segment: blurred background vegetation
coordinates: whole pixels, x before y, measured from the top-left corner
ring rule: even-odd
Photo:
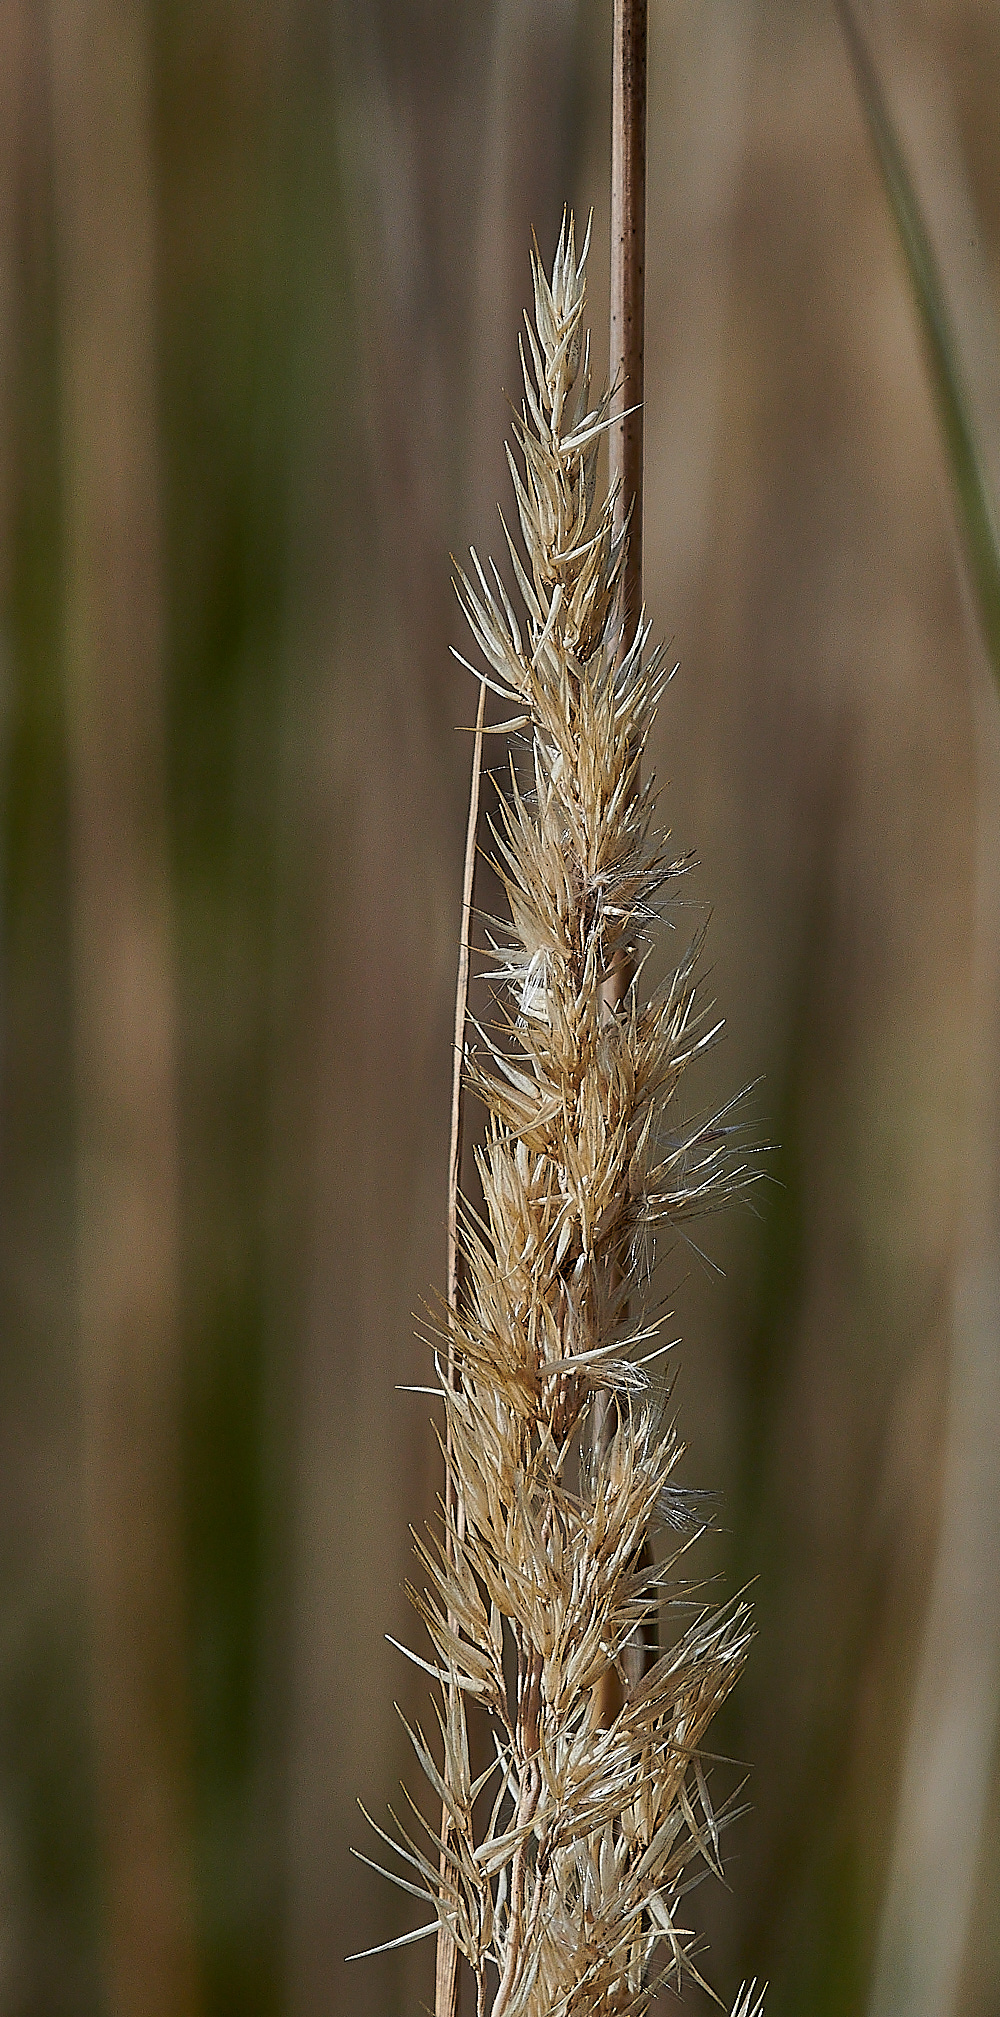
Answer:
[[[427,1375],[411,1315],[443,1276],[446,1136],[459,883],[474,692],[446,648],[460,639],[447,555],[493,546],[531,229],[548,257],[564,199],[596,214],[590,293],[598,356],[605,355],[610,7],[594,0],[2,0],[0,16],[0,685],[2,932],[0,959],[0,2011],[14,2017],[384,2017],[430,2000],[428,1945],[345,1969],[343,1955],[412,1924],[403,1904],[347,1853],[406,1769],[394,1703],[421,1693],[382,1635],[407,1630],[408,1525],[431,1513],[440,1462],[423,1403],[395,1390]],[[680,936],[711,906],[712,988],[729,1028],[694,1097],[707,1104],[749,1083],[755,1127],[777,1147],[756,1199],[664,1262],[684,1343],[677,1394],[692,1483],[721,1489],[713,1566],[731,1587],[754,1576],[760,1635],[718,1747],[747,1766],[750,1809],[729,1834],[729,1890],[706,1884],[692,1899],[725,2000],[745,1974],[769,1978],[770,2017],[992,2017],[1000,2007],[998,1148],[1000,1144],[1000,745],[912,303],[833,10],[818,0],[651,0],[645,594],[681,665],[661,715],[655,761],[678,846],[699,851]],[[1000,387],[991,318],[1000,258],[1000,15],[993,0],[877,0],[874,43],[943,266],[987,456],[1000,449]]]

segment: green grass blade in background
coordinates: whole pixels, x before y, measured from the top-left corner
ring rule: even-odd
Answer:
[[[857,87],[904,255],[909,278],[922,325],[933,388],[959,504],[960,524],[985,642],[995,677],[1000,683],[1000,541],[941,278],[929,233],[873,57],[852,0],[833,0],[841,21]]]
[[[963,1176],[950,1297],[947,1401],[944,1415],[934,1561],[910,1692],[909,1725],[897,1787],[894,1827],[871,1975],[868,2017],[952,2017],[969,2006],[967,1977],[978,1898],[990,1883],[990,1767],[1000,1715],[1000,1586],[995,1573],[996,1524],[995,1439],[999,1397],[995,1346],[1000,1313],[1000,1216],[997,1211],[1000,1123],[996,998],[1000,959],[1000,718],[974,680],[975,851],[968,1021],[967,1111],[960,1138]],[[837,0],[856,80],[900,238],[925,338],[927,361],[958,497],[960,526],[986,650],[1000,681],[1000,555],[987,481],[937,263],[874,63],[850,0]],[[948,1756],[944,1780],[936,1762]]]

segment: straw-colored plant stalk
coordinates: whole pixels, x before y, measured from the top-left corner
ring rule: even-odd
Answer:
[[[497,944],[500,1023],[467,1059],[467,1080],[490,1116],[479,1161],[485,1215],[464,1211],[464,1296],[443,1324],[437,1357],[452,1478],[441,1534],[416,1546],[428,1587],[411,1595],[433,1642],[443,1757],[413,1728],[412,1746],[445,1815],[441,1838],[428,1852],[403,1830],[387,1841],[411,1872],[393,1879],[430,1906],[434,1917],[405,1940],[443,1929],[474,1972],[480,2017],[556,2017],[642,2010],[658,1977],[691,1969],[692,1934],[682,1900],[700,1865],[718,1866],[719,1833],[698,1746],[745,1658],[748,1608],[702,1609],[677,1571],[699,1528],[695,1507],[671,1479],[681,1450],[650,1366],[663,1350],[649,1296],[654,1231],[701,1212],[734,1182],[724,1129],[671,1127],[672,1103],[685,1068],[717,1032],[695,1006],[692,949],[663,990],[645,999],[640,981],[652,931],[679,868],[655,822],[655,791],[639,769],[666,674],[644,624],[623,654],[617,596],[628,529],[614,533],[614,496],[594,504],[607,397],[590,409],[589,340],[583,335],[585,246],[578,261],[571,219],[561,233],[550,284],[533,258],[535,317],[523,355],[526,403],[515,429],[524,467],[510,458],[527,566],[507,535],[526,618],[518,620],[496,568],[459,575],[459,597],[489,671],[481,675],[514,708],[530,752],[502,799],[493,839],[511,917]],[[627,1655],[665,1595],[687,1615],[642,1679],[630,1681]],[[473,1778],[467,1722],[470,1701],[490,1718],[493,1760]],[[658,1525],[668,1538],[667,1556],[651,1580],[643,1548]],[[613,1669],[622,1706],[606,1727],[599,1705]],[[609,1004],[608,976],[622,968],[633,977],[618,1007]],[[607,1414],[603,1435],[591,1434],[597,1407]]]

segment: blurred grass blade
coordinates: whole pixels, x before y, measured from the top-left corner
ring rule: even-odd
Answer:
[[[155,195],[151,24],[148,8],[109,0],[54,0],[48,13],[62,393],[62,496],[66,549],[63,603],[67,757],[70,788],[78,1181],[76,1257],[85,1558],[91,1647],[91,1693],[105,1944],[105,2007],[115,2017],[193,2017],[202,2007],[189,1822],[192,1808],[180,1437],[181,1369],[176,1007],[165,769],[164,623],[157,428]]]
[[[984,637],[994,674],[1000,684],[1000,541],[938,266],[918,199],[875,62],[852,0],[833,0],[845,37],[855,79],[901,243],[922,326],[934,392],[959,502],[961,528]]]
[[[913,1678],[908,1730],[897,1789],[894,1828],[870,1981],[868,2017],[954,2017],[959,2009],[982,1865],[990,1774],[1000,1703],[1000,1585],[996,1573],[997,1492],[995,1446],[1000,1387],[995,1345],[1000,1296],[1000,1227],[996,1205],[1000,1103],[995,1036],[996,979],[1000,968],[1000,853],[996,841],[1000,798],[1000,722],[974,680],[977,838],[969,1007],[971,1098],[964,1132],[962,1213],[954,1272],[936,1557]],[[904,254],[924,333],[929,368],[959,502],[959,518],[982,631],[995,676],[1000,682],[1000,553],[988,487],[937,263],[875,66],[851,0],[835,0]]]

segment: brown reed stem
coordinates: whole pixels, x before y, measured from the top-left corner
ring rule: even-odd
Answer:
[[[619,533],[628,521],[628,546],[621,586],[622,629],[620,655],[627,650],[640,620],[642,607],[642,569],[644,305],[647,65],[648,0],[613,0],[610,373],[612,388],[612,414],[619,417],[609,431],[609,480],[615,495],[615,533]],[[602,990],[606,1013],[615,1014],[633,977],[626,963],[619,960]],[[613,1669],[602,1681],[600,1710],[602,1723],[609,1725],[621,1705]],[[604,1394],[595,1401],[594,1436],[598,1446],[610,1435],[615,1404]],[[641,1644],[624,1655],[630,1681],[640,1680],[648,1650]]]
[[[464,869],[460,943],[456,995],[450,1148],[449,1153],[447,1247],[447,1297],[450,1310],[457,1311],[461,1288],[461,1250],[458,1239],[458,1197],[464,1133],[464,1048],[468,1006],[471,925],[478,854],[477,845],[486,691],[485,682],[481,686],[475,731]],[[454,1372],[454,1343],[449,1341],[449,1375]]]
[[[462,1283],[462,1252],[458,1237],[458,1196],[464,1134],[464,1057],[469,987],[471,923],[474,900],[486,689],[485,682],[481,684],[475,732],[465,857],[455,1016],[452,1100],[448,1182],[447,1262],[447,1301],[452,1318],[458,1314]],[[458,2017],[458,1956],[454,1941],[443,1923],[438,1931],[435,1978],[435,2017]],[[445,1529],[451,1557],[451,1514],[456,1500],[450,1416],[446,1428],[445,1463]],[[455,1331],[450,1324],[448,1344],[448,1382],[453,1388],[456,1382]],[[449,1817],[446,1806],[442,1811],[442,1843],[448,1843]],[[455,1508],[459,1534],[463,1531],[462,1507]],[[446,1860],[442,1850],[441,1875],[446,1875]],[[456,1624],[450,1613],[449,1624]]]
[[[630,642],[640,618],[642,599],[643,406],[647,60],[647,0],[613,0],[613,48],[610,362],[613,416],[619,417],[609,433],[610,480],[618,486],[614,529],[619,532],[629,514],[629,540],[622,587],[623,646]]]

